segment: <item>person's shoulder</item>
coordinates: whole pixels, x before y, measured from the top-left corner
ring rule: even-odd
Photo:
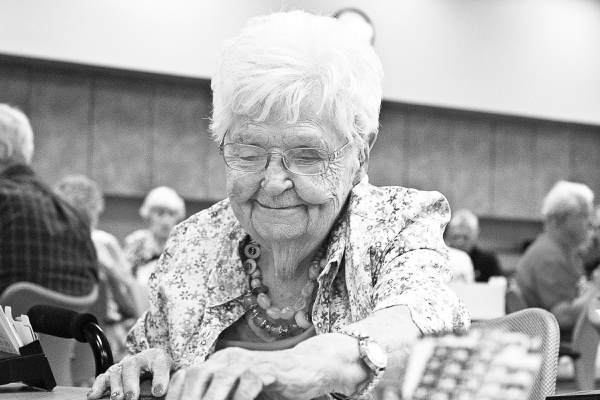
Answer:
[[[228,232],[234,229],[239,223],[232,210],[229,199],[224,199],[207,208],[196,213],[191,216],[177,225],[175,229],[178,235],[200,235],[207,238],[215,236],[220,232]]]
[[[352,210],[356,213],[376,219],[391,220],[399,218],[405,219],[414,217],[422,213],[446,215],[449,215],[449,205],[444,195],[437,191],[429,191],[399,186],[386,186],[380,187],[374,186],[366,182],[362,182],[353,189],[351,200]]]

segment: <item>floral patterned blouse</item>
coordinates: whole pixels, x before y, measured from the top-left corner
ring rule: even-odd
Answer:
[[[442,194],[398,187],[373,187],[365,179],[353,188],[347,205],[332,228],[326,256],[327,264],[318,279],[318,289],[312,315],[317,334],[333,332],[378,310],[397,305],[408,305],[414,322],[424,334],[447,332],[462,333],[469,328],[470,318],[464,305],[446,285],[453,277],[448,262],[448,249],[442,239],[443,230],[449,219],[449,205]],[[143,314],[129,333],[127,342],[128,350],[133,353],[154,347],[165,348],[175,361],[175,368],[203,362],[213,353],[218,336],[244,314],[242,295],[250,288],[238,254],[238,243],[247,235],[233,213],[228,199],[194,215],[175,228],[150,280],[150,309]]]

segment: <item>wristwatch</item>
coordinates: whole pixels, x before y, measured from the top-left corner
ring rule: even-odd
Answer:
[[[386,368],[387,362],[387,356],[382,348],[373,338],[355,331],[346,330],[342,330],[338,332],[355,338],[358,340],[359,352],[360,357],[373,373],[373,375],[367,385],[352,398],[359,398],[373,390],[381,378]]]

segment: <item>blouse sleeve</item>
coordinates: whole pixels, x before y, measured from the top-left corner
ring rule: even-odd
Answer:
[[[175,228],[167,243],[163,253],[157,262],[155,272],[152,273],[148,282],[150,306],[138,319],[127,336],[126,345],[128,351],[133,354],[147,349],[156,347],[165,349],[170,352],[169,329],[169,324],[168,311],[166,297],[164,292],[165,282],[168,278],[166,273],[170,265],[177,262],[177,254],[176,250],[182,240],[182,233]]]
[[[467,330],[470,324],[470,317],[463,303],[447,285],[452,277],[448,256],[448,249],[443,240],[443,232],[450,215],[449,206],[444,196],[437,192],[420,192],[412,199],[413,203],[404,217],[399,219],[403,224],[395,236],[381,251],[377,268],[373,295],[374,311],[396,305],[406,305],[410,310],[413,321],[424,334],[447,332],[461,333]]]

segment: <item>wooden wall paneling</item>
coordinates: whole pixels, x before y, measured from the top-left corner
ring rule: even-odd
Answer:
[[[472,118],[459,117],[454,119],[449,125],[450,138],[449,149],[452,160],[452,175],[450,183],[452,187],[453,202],[451,205],[453,209],[467,208],[479,215],[488,215],[492,214],[493,170],[494,163],[493,154],[493,134],[491,122]]]
[[[210,138],[208,128],[211,109],[211,92],[208,83],[204,86],[184,87],[167,84],[158,84],[154,108],[153,182],[153,186],[166,185],[172,187],[185,198],[219,200],[226,197],[225,176],[225,166],[219,153],[217,144]]]
[[[520,124],[501,122],[496,125],[495,139],[495,159],[493,200],[494,204],[494,215],[509,218],[535,218],[538,214],[536,208],[537,201],[535,188],[533,184],[534,176],[533,163],[535,159],[534,154],[534,126],[527,124]]]
[[[35,137],[35,146],[33,162],[34,167],[44,181],[52,185],[67,174],[79,173],[90,176],[91,172],[91,164],[89,154],[91,142],[90,137],[90,115],[91,79],[85,75],[35,68],[32,75],[31,106],[30,117]]]
[[[19,65],[16,65],[8,63],[0,63],[0,103],[6,103],[19,108],[28,115],[29,111],[30,87],[31,75],[30,68]]]
[[[453,139],[448,127],[451,123],[448,117],[428,112],[415,112],[410,114],[407,132],[408,133],[407,152],[406,150],[408,164],[407,173],[407,182],[408,186],[424,190],[436,190],[445,195],[452,203],[454,196],[452,185],[452,158],[448,150]]]
[[[587,128],[571,127],[571,134],[570,157],[571,165],[570,180],[587,184],[594,191],[596,204],[600,204],[600,127],[591,127]]]
[[[370,183],[379,186],[407,186],[407,169],[408,162],[406,158],[407,126],[407,122],[406,113],[391,105],[384,103],[383,102],[380,115],[380,127],[378,137],[372,149],[370,154],[368,174]]]
[[[562,126],[555,124],[541,123],[536,126],[534,149],[534,159],[532,163],[534,170],[534,178],[531,183],[534,187],[535,197],[530,200],[534,203],[535,217],[541,218],[540,210],[543,199],[552,186],[559,180],[564,179],[569,179],[570,169],[570,131]]]
[[[153,87],[147,81],[106,76],[99,76],[94,79],[93,100],[93,148],[92,153],[93,179],[97,181],[107,194],[124,195],[144,195],[151,189],[153,132]]]

